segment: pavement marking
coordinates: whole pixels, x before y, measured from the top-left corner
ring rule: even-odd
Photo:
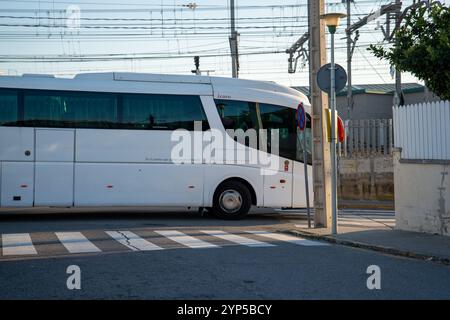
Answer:
[[[356,220],[350,219],[340,218],[338,221],[339,224],[353,225],[364,226],[378,226],[382,223],[370,220],[366,220],[364,221],[360,220]]]
[[[338,225],[343,227],[366,228],[395,228],[395,217],[392,215],[388,216],[384,215],[380,215],[374,216],[376,215],[358,214],[359,215],[354,214],[350,214],[346,213],[347,214],[339,214],[338,219]],[[294,227],[305,228],[306,226],[306,221],[301,224],[295,224]]]
[[[178,231],[174,230],[155,230],[154,232],[159,234],[167,238],[183,245],[187,246],[191,248],[215,248],[219,247],[219,246],[190,236]]]
[[[33,244],[29,233],[21,233],[17,234],[2,234],[2,247],[4,256],[13,255],[36,255],[37,252]]]
[[[385,219],[371,219],[363,217],[359,218],[341,217],[338,219],[338,223],[343,225],[347,225],[373,227],[387,226],[390,225],[395,224],[395,223],[394,219],[389,220]]]
[[[268,243],[240,236],[233,234],[228,233],[220,230],[200,230],[200,231],[209,235],[223,239],[232,242],[242,245],[250,247],[270,247],[275,245]]]
[[[154,238],[157,244],[131,231],[118,230],[110,231],[102,231],[103,235],[101,241],[105,240],[104,236],[105,234],[112,238],[108,242],[116,245],[118,250],[120,244],[133,251],[144,251],[163,250],[175,245],[174,242],[189,248],[219,248],[224,245],[218,239],[249,247],[273,247],[277,245],[272,240],[306,246],[325,246],[329,244],[318,241],[309,240],[275,232],[242,230],[225,232],[227,231],[212,229],[214,230],[198,230],[201,236],[196,235],[192,235],[176,230],[152,230],[150,231],[162,236]],[[54,247],[59,245],[61,254],[64,247],[70,254],[85,253],[96,253],[103,252],[104,248],[100,247],[100,243],[96,244],[97,238],[89,238],[89,231],[83,232],[54,232],[48,233],[53,239],[50,245]],[[32,236],[36,243],[36,234],[22,233],[15,234],[2,234],[1,237],[2,256],[14,256],[37,255],[37,249],[41,250],[40,255],[46,255],[47,245],[44,253],[40,248],[46,240],[42,234],[39,234],[39,245],[33,244]],[[161,242],[163,238],[173,242],[165,244]],[[251,236],[260,236],[261,240]],[[264,241],[265,237],[269,241]]]
[[[247,231],[245,232],[260,236],[269,238],[280,241],[291,243],[298,245],[307,246],[329,246],[329,244],[322,242],[309,240],[297,237],[279,233],[275,233],[264,231]]]
[[[55,233],[59,240],[70,253],[84,253],[97,252],[101,252],[101,250],[91,242],[80,232],[57,232]]]
[[[104,231],[111,237],[123,245],[134,251],[143,251],[160,250],[164,249],[140,237],[134,233],[130,231]]]

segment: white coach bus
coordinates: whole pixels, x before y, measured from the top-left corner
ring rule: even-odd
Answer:
[[[296,90],[269,82],[214,77],[128,73],[94,73],[77,75],[71,80],[44,75],[0,76],[0,207],[99,206],[156,206],[211,208],[216,216],[225,219],[243,218],[252,206],[276,208],[306,207],[303,154],[295,117],[297,107],[301,102],[309,114],[310,108],[307,98]],[[228,140],[221,151],[228,152],[228,146],[239,145],[249,152],[250,146],[236,143],[225,129],[265,129],[269,132],[279,129],[279,160],[275,168],[267,169],[268,174],[262,174],[261,165],[247,162],[213,163],[202,156],[199,162],[194,152],[187,152],[184,161],[175,164],[172,158],[173,148],[180,142],[173,139],[174,130],[180,129],[194,136],[198,131],[194,131],[194,121],[201,124],[200,134],[216,129]],[[307,161],[311,164],[310,118],[308,113],[306,133],[308,157]],[[259,153],[271,157],[270,137],[268,149],[255,150]],[[202,148],[207,146],[208,135],[203,135]]]

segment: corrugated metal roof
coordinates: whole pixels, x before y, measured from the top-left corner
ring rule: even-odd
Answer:
[[[395,90],[395,84],[393,83],[391,84],[368,84],[356,85],[352,86],[353,95],[361,94],[365,93],[370,94],[393,94]],[[405,93],[424,92],[426,88],[422,85],[417,83],[402,83],[402,91]],[[307,86],[292,87],[308,96],[309,94],[309,87]],[[337,96],[345,96],[347,93],[347,85],[343,90],[337,93]]]

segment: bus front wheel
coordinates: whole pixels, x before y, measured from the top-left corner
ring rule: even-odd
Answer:
[[[214,195],[213,204],[213,214],[220,219],[233,220],[241,219],[245,217],[251,208],[251,194],[247,187],[242,183],[238,181],[224,181],[217,189]]]

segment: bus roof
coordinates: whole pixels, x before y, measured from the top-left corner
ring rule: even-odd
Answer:
[[[93,91],[151,93],[169,93],[170,84],[176,84],[176,94],[185,94],[212,95],[216,98],[228,99],[239,98],[255,99],[264,101],[271,100],[267,103],[274,103],[279,99],[284,100],[283,104],[293,105],[289,100],[300,101],[309,106],[309,102],[306,96],[297,90],[268,81],[264,81],[208,76],[141,73],[121,72],[106,72],[104,73],[85,73],[79,74],[72,78],[59,78],[52,75],[38,74],[25,74],[21,76],[0,76],[0,87],[9,88],[66,90],[80,90]],[[153,83],[150,88],[148,83]]]

